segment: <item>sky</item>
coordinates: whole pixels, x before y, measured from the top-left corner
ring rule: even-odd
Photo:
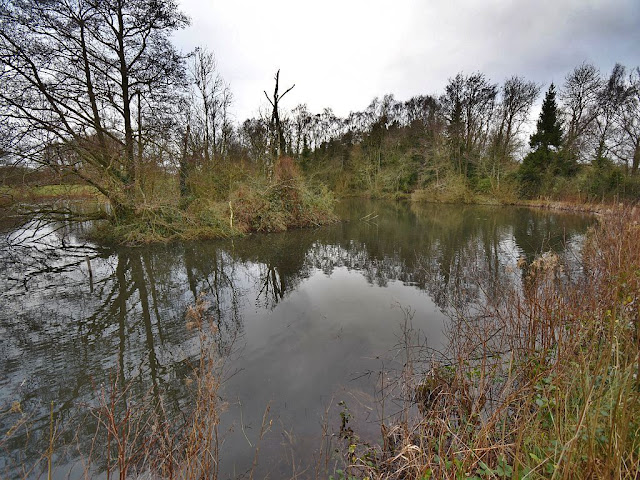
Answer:
[[[630,68],[640,66],[640,0],[387,0],[325,0],[321,1],[289,0],[179,0],[182,11],[190,17],[191,25],[175,35],[176,46],[185,52],[199,46],[214,52],[220,74],[230,86],[234,99],[232,110],[238,122],[256,115],[268,105],[263,92],[273,93],[275,72],[280,69],[280,91],[296,84],[282,101],[283,108],[290,109],[305,102],[313,113],[330,106],[337,115],[345,116],[351,111],[364,110],[374,97],[390,93],[401,101],[420,94],[441,94],[449,78],[459,73],[483,72],[492,82],[500,83],[514,74],[540,83],[545,91],[551,81],[561,86],[567,73],[583,62],[591,62],[606,74],[618,62]]]

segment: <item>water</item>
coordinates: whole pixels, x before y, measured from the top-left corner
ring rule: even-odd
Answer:
[[[64,249],[61,245],[77,244],[80,232],[73,229],[59,230],[52,249],[49,242],[27,250],[4,247],[0,260],[5,273],[0,279],[0,435],[0,477],[39,477],[47,467],[41,459],[48,446],[51,409],[60,435],[53,461],[57,478],[80,476],[82,459],[93,458],[92,475],[104,475],[104,452],[91,447],[95,429],[86,413],[102,387],[116,380],[129,386],[132,399],[163,399],[168,415],[175,417],[189,411],[194,396],[187,383],[200,348],[195,331],[186,328],[185,311],[202,293],[217,324],[215,348],[225,363],[225,380],[220,394],[228,406],[221,419],[221,478],[240,477],[251,469],[266,405],[272,425],[261,442],[257,477],[313,476],[314,455],[321,446],[322,425],[326,423],[332,432],[337,429],[344,402],[363,436],[378,432],[380,373],[402,368],[400,335],[408,311],[421,340],[437,351],[446,347],[447,310],[459,304],[476,302],[492,294],[491,285],[519,281],[518,258],[530,260],[541,251],[553,250],[579,269],[579,247],[593,218],[515,208],[426,205],[420,206],[350,199],[337,206],[344,222],[322,228],[220,241],[184,243],[138,248],[98,249]],[[27,424],[4,437],[21,417]],[[17,401],[26,416],[8,412]]]

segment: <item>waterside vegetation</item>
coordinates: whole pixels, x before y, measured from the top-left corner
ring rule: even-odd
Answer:
[[[611,478],[637,479],[640,463],[640,213],[629,205],[640,199],[640,68],[617,65],[605,76],[588,62],[574,68],[559,86],[548,86],[535,128],[526,128],[543,87],[516,75],[497,85],[480,72],[452,76],[442,94],[422,95],[400,102],[390,94],[341,119],[329,109],[315,115],[303,104],[286,112],[281,101],[294,86],[281,90],[278,70],[268,113],[235,125],[231,117],[232,91],[218,73],[213,54],[201,48],[184,56],[172,43],[172,34],[189,23],[172,0],[45,2],[37,0],[11,0],[0,4],[0,159],[2,178],[0,206],[12,215],[38,215],[48,219],[99,220],[92,235],[105,243],[132,244],[221,237],[316,226],[335,221],[335,196],[362,196],[423,202],[552,205],[558,200],[567,208],[612,210],[589,235],[576,271],[549,253],[502,268],[522,269],[522,281],[497,285],[479,276],[473,284],[484,293],[480,304],[449,304],[449,350],[435,353],[420,344],[411,326],[409,310],[403,332],[405,362],[399,376],[381,386],[380,438],[362,438],[347,424],[351,414],[343,410],[341,439],[342,469],[321,473],[359,479]],[[137,409],[118,380],[100,391],[100,403],[89,410],[96,439],[107,446],[98,461],[107,475],[147,474],[161,478],[218,478],[221,369],[211,343],[216,331],[200,302],[187,314],[188,326],[199,330],[200,361],[193,369],[194,409],[178,423],[166,416],[160,403]],[[81,200],[103,205],[87,216],[52,201]],[[0,444],[28,423],[18,404],[0,414],[17,420]],[[51,471],[57,432],[52,414],[50,448],[41,458]],[[400,412],[390,416],[384,406],[401,404]],[[266,410],[259,437],[271,426]],[[84,475],[92,474],[90,455]]]
[[[637,209],[606,217],[590,234],[577,271],[571,271],[552,253],[541,254],[530,263],[522,258],[516,267],[526,271],[522,286],[492,285],[485,277],[476,280],[486,299],[480,304],[460,309],[454,302],[450,306],[449,350],[438,355],[427,350],[411,327],[411,311],[404,329],[405,364],[401,372],[381,389],[380,407],[384,413],[384,405],[401,405],[400,412],[383,417],[379,442],[362,441],[351,428],[343,434],[344,478],[396,479],[405,478],[487,479],[492,478],[604,478],[635,479],[640,469],[640,309],[640,257],[636,247],[640,232],[640,215]]]
[[[3,66],[0,118],[0,153],[3,187],[0,198],[3,206],[62,196],[78,198],[77,192],[99,192],[110,207],[102,212],[108,223],[99,233],[114,242],[135,243],[182,238],[218,237],[250,231],[274,231],[331,222],[331,195],[400,198],[431,202],[515,204],[531,199],[558,200],[574,203],[636,201],[640,196],[640,70],[616,64],[608,75],[587,62],[572,69],[561,86],[549,85],[535,129],[529,123],[542,86],[517,75],[496,84],[479,72],[450,77],[443,93],[419,95],[402,102],[389,95],[374,99],[364,111],[350,113],[346,118],[337,117],[330,108],[314,114],[303,103],[287,111],[286,96],[296,85],[280,89],[280,72],[276,72],[274,94],[265,94],[269,104],[260,117],[232,122],[232,88],[220,76],[213,53],[201,48],[184,55],[173,45],[171,35],[189,24],[174,1],[41,2],[29,0],[7,2],[0,7],[0,61]],[[80,184],[76,192],[54,187],[27,191],[21,185]]]

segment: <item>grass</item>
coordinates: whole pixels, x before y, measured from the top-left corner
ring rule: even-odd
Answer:
[[[580,261],[579,271],[571,270],[552,254],[543,254],[530,264],[523,261],[504,268],[522,269],[523,286],[501,286],[498,295],[488,280],[478,277],[474,282],[486,293],[482,304],[452,307],[449,350],[425,363],[418,362],[425,353],[409,326],[405,330],[406,364],[392,388],[387,385],[382,404],[393,401],[403,406],[398,414],[381,422],[380,444],[370,445],[351,434],[343,446],[344,478],[395,479],[405,478],[484,479],[506,478],[527,479],[617,478],[636,479],[640,470],[640,394],[639,373],[640,337],[639,328],[640,306],[640,211],[627,209],[605,217],[589,237]]]
[[[477,195],[469,188],[467,180],[461,176],[451,175],[439,182],[434,182],[422,189],[415,190],[411,196],[412,201],[417,202],[446,203],[468,204],[477,202]]]
[[[88,185],[60,184],[54,184],[52,185],[26,186],[0,186],[0,197],[5,203],[22,202],[26,201],[31,202],[59,199],[80,199],[85,198],[100,199],[104,197],[93,187]]]

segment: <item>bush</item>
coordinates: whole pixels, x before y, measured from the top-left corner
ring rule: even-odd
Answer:
[[[582,173],[577,179],[577,184],[580,192],[585,195],[586,199],[592,201],[598,201],[609,200],[616,201],[627,200],[636,201],[640,196],[640,177],[625,174],[622,168],[610,164],[599,167],[593,166],[585,166]]]
[[[234,185],[247,177],[249,173],[242,164],[235,162],[226,162],[222,161],[211,165],[205,165],[191,172],[188,179],[188,184],[190,192],[193,198],[222,201],[228,201],[229,196]]]
[[[234,216],[234,226],[243,232],[253,231],[264,232],[272,232],[283,231],[288,229],[319,225],[336,220],[333,212],[334,200],[332,194],[324,187],[309,188],[305,183],[299,168],[291,158],[283,157],[274,165],[274,181],[268,181],[264,178],[250,180],[239,185],[232,194],[230,203]]]
[[[492,182],[490,178],[488,178],[484,177],[477,180],[475,189],[477,193],[487,194],[491,193],[493,189]]]
[[[428,185],[423,189],[415,190],[411,196],[412,201],[419,202],[450,203],[473,203],[475,199],[473,192],[468,187],[466,177],[457,175],[452,175],[447,177],[440,182],[434,182]]]

